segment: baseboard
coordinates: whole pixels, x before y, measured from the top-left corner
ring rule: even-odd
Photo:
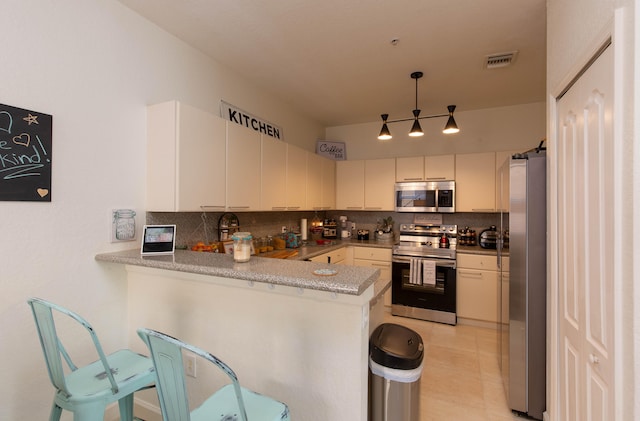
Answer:
[[[467,325],[475,327],[486,328],[488,329],[499,330],[500,324],[498,323],[483,321],[479,320],[462,318],[458,316],[457,319],[457,324],[462,325]]]
[[[150,404],[144,401],[134,398],[134,415],[136,419],[143,421],[163,421],[160,409],[159,407]],[[119,421],[120,419],[118,404],[114,403],[106,409],[104,420]]]

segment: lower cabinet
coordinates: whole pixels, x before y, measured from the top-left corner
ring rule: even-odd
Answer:
[[[342,264],[366,267],[371,267],[380,269],[380,279],[391,281],[391,272],[392,250],[388,248],[367,247],[356,246],[352,247],[344,247],[310,258],[309,261],[315,262],[335,264]],[[391,305],[391,287],[385,292],[384,301],[384,305],[390,307]]]
[[[353,265],[356,266],[372,267],[380,269],[380,279],[391,281],[391,267],[392,251],[391,249],[368,247],[353,247]],[[384,305],[390,307],[391,305],[391,287],[385,292],[384,301]]]
[[[347,255],[347,251],[346,247],[341,247],[341,248],[310,258],[309,261],[321,263],[340,264],[347,264],[346,259]]]
[[[503,284],[497,262],[496,256],[457,253],[457,316],[462,318],[494,323],[500,322],[502,318],[502,307],[501,303]]]

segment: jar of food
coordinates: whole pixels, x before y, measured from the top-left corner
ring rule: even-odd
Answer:
[[[233,234],[232,239],[234,242],[233,249],[233,253],[234,261],[239,262],[246,262],[250,260],[252,241],[253,238],[250,232],[237,232]]]
[[[136,211],[129,209],[120,209],[115,211],[114,211],[113,215],[115,228],[115,238],[120,241],[133,240],[135,237],[135,221]]]

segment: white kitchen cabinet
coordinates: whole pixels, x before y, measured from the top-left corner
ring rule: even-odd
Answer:
[[[455,155],[451,154],[452,155],[425,156],[425,168],[424,172],[426,181],[434,181],[455,180]]]
[[[336,166],[335,161],[321,156],[314,153],[307,152],[307,177],[306,200],[306,209],[315,210],[326,210],[335,208],[336,200]]]
[[[336,174],[337,183],[336,192],[336,208],[346,210],[384,210],[393,211],[394,207],[393,201],[395,177],[395,159],[389,159],[337,161]]]
[[[485,153],[463,154],[455,155],[456,207],[456,212],[496,212],[496,156],[495,152],[487,152]]]
[[[309,261],[321,263],[340,264],[345,264],[347,253],[347,247],[341,247],[341,248],[310,258]]]
[[[309,153],[301,148],[290,144],[287,145],[286,164],[286,206],[287,210],[302,210],[306,208],[307,164],[307,157]]]
[[[279,140],[266,136],[261,136],[261,172],[260,179],[261,185],[260,204],[260,209],[265,211],[278,210],[282,211],[286,209],[287,149],[287,144]]]
[[[336,161],[336,208],[343,210],[363,210],[365,194],[364,190],[365,164],[365,160],[352,160],[348,161]]]
[[[517,152],[515,151],[501,151],[496,153],[496,210],[504,212],[509,212],[510,204],[509,205],[510,195],[509,189],[510,187],[510,165],[509,167],[510,157]]]
[[[427,156],[408,157],[396,158],[396,181],[400,182],[407,181],[432,181],[455,180],[455,155],[451,154],[449,155]]]
[[[391,282],[391,276],[392,250],[384,248],[364,247],[357,247],[353,247],[353,265],[356,266],[371,267],[380,269],[380,274],[379,279],[386,281]],[[391,287],[385,292],[384,301],[384,305],[390,307],[391,307]]]
[[[225,207],[225,121],[215,115],[175,101],[148,106],[147,111],[147,188],[146,211],[184,212],[210,210],[222,211]]]
[[[424,181],[424,156],[417,156],[415,157],[402,157],[396,158],[396,182],[403,182]]]
[[[394,195],[395,175],[396,163],[394,158],[386,159],[366,160],[364,168],[364,210],[389,211],[394,211]]]
[[[261,135],[256,131],[231,123],[227,123],[227,169],[226,173],[227,197],[226,208],[231,211],[255,211],[260,210],[261,178]]]
[[[321,157],[322,161],[322,184],[321,207],[323,210],[334,209],[336,208],[336,161],[328,158]]]
[[[497,324],[501,319],[501,312],[502,282],[497,264],[497,256],[457,253],[457,316],[460,318]]]
[[[317,210],[322,209],[322,204],[323,182],[322,178],[323,172],[323,157],[313,153],[308,153],[307,158],[307,162],[306,201],[306,209]]]

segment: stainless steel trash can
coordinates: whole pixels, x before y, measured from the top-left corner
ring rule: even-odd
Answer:
[[[424,346],[422,339],[418,333],[401,325],[386,323],[376,327],[370,338],[369,351],[369,421],[420,421],[420,380],[423,366]]]

